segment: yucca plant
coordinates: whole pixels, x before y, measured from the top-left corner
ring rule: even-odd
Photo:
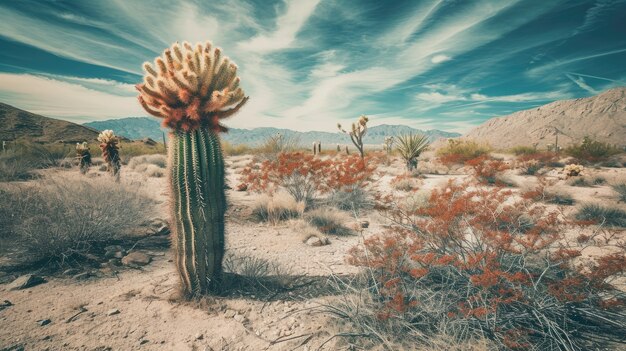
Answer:
[[[395,140],[396,148],[405,162],[408,170],[410,171],[414,170],[417,166],[417,160],[421,153],[426,150],[429,145],[428,138],[426,135],[415,134],[407,134],[396,137]]]
[[[76,150],[77,158],[79,161],[79,168],[81,174],[86,174],[88,171],[92,163],[91,155],[89,147],[87,143],[83,142],[84,143],[76,143]]]
[[[107,164],[109,171],[114,178],[119,181],[121,165],[121,161],[119,153],[119,145],[118,147],[119,140],[112,130],[104,130],[99,134],[98,139],[100,143],[100,147],[102,151],[102,156]]]
[[[163,126],[170,128],[168,148],[168,167],[171,191],[171,210],[176,262],[184,294],[193,297],[220,290],[220,285],[225,245],[224,230],[224,216],[226,208],[224,162],[218,134],[228,130],[219,121],[236,113],[248,100],[241,88],[236,66],[209,42],[194,47],[185,42],[182,46],[176,43],[164,51],[163,55],[155,59],[156,70],[149,62],[144,64],[145,75],[143,83],[138,85],[139,101],[145,110],[152,115],[163,119]]]
[[[342,128],[341,124],[337,124],[339,131],[350,136],[351,140],[356,147],[359,152],[362,160],[364,157],[364,149],[363,138],[366,134],[367,130],[367,123],[369,120],[367,116],[361,115],[357,123],[352,123],[352,127],[350,133]],[[346,145],[346,153],[349,154],[348,149]]]

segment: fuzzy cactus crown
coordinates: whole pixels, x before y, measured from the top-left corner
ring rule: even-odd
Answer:
[[[228,129],[220,124],[220,120],[229,117],[238,111],[248,100],[243,91],[239,86],[240,79],[236,76],[238,67],[226,57],[222,57],[221,49],[213,47],[210,42],[203,44],[199,43],[194,47],[185,41],[182,46],[176,43],[164,51],[162,56],[156,58],[154,66],[146,61],[143,67],[146,72],[143,83],[136,85],[139,94],[139,101],[145,110],[152,115],[163,119],[163,125],[174,130],[185,131],[191,131],[201,127],[205,127],[217,132],[224,132]]]

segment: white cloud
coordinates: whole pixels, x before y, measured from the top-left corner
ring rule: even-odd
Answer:
[[[459,101],[466,100],[466,98],[462,96],[450,95],[443,94],[439,92],[431,92],[429,93],[420,93],[416,95],[416,99],[431,102],[439,104],[454,101]]]
[[[574,76],[570,74],[566,74],[566,77],[569,79],[579,87],[584,90],[588,91],[590,93],[594,94],[594,95],[599,93],[600,92],[595,89],[594,89],[586,83],[583,77],[574,77]]]
[[[285,12],[277,20],[276,24],[277,28],[274,32],[270,33],[261,34],[245,42],[240,43],[239,47],[247,51],[260,52],[265,52],[278,50],[287,48],[291,46],[295,40],[297,34],[308,19],[313,13],[320,0],[290,0],[287,3]]]
[[[451,60],[452,58],[446,55],[440,54],[439,54],[432,57],[431,60],[432,63],[436,64]]]
[[[146,114],[138,104],[135,96],[121,96],[90,89],[80,85],[44,77],[27,74],[20,74],[0,73],[0,100],[8,101],[17,107],[28,111],[50,117],[62,118],[76,122],[80,122],[132,116],[145,116]]]

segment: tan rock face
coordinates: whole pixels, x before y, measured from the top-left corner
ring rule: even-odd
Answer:
[[[601,141],[622,146],[626,145],[626,87],[612,89],[593,97],[559,101],[535,108],[514,113],[510,115],[491,119],[467,133],[462,137],[478,141],[485,141],[495,148],[508,148],[521,145],[545,147],[549,144],[554,144],[558,132],[559,145],[565,147],[573,143],[579,143],[586,136]]]

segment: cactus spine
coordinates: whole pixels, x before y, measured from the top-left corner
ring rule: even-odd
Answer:
[[[168,163],[172,201],[171,210],[176,262],[184,293],[193,297],[219,290],[224,252],[224,217],[226,205],[223,157],[218,133],[228,130],[219,121],[236,113],[248,100],[239,86],[239,79],[236,75],[237,66],[221,56],[221,51],[209,43],[192,46],[186,43],[181,46],[176,43],[155,60],[156,70],[149,62],[143,65],[147,73],[142,84],[136,85],[140,93],[139,101],[147,112],[163,119],[163,125],[172,129],[169,136]]]
[[[86,174],[88,171],[92,163],[90,150],[88,144],[85,142],[81,143],[76,143],[76,149],[77,157],[79,161],[79,168],[81,174]]]
[[[116,181],[119,181],[121,165],[121,160],[119,155],[118,138],[114,134],[112,130],[105,130],[99,134],[98,139],[100,143],[100,147],[102,151],[102,156],[107,164],[109,171]]]

